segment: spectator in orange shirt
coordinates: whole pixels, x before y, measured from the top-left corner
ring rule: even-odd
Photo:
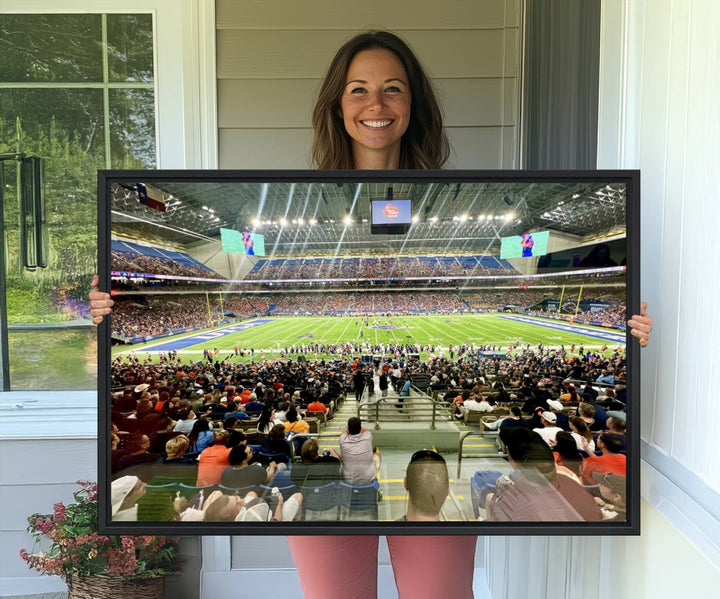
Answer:
[[[286,416],[287,420],[285,423],[285,433],[293,432],[294,433],[309,433],[309,424],[305,421],[298,418],[298,413],[293,405],[288,411]]]
[[[220,483],[221,477],[225,468],[230,465],[229,456],[231,449],[227,444],[231,434],[223,429],[214,434],[214,441],[211,446],[202,451],[198,459],[198,474],[196,486],[205,486]]]
[[[598,437],[597,446],[602,452],[602,456],[592,456],[584,460],[581,470],[584,481],[589,484],[596,484],[593,476],[594,472],[615,474],[622,477],[626,477],[626,455],[620,453],[624,448],[623,442],[611,433],[605,432]]]
[[[306,410],[308,412],[322,412],[326,414],[328,413],[328,408],[324,404],[320,402],[318,398],[315,398],[308,406]]]

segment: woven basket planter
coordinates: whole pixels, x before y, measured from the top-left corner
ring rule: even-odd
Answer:
[[[68,599],[164,599],[165,577],[141,580],[134,580],[119,576],[92,576],[87,578],[77,579],[68,584]]]

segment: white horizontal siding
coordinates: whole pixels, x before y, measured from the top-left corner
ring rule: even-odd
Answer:
[[[217,75],[219,79],[240,78],[317,78],[323,76],[336,50],[361,28],[357,31],[335,30],[219,30],[217,41],[218,56]],[[457,78],[517,76],[514,38],[518,30],[513,30],[506,43],[504,29],[487,30],[429,30],[397,31],[413,48],[419,58],[433,77]]]
[[[311,112],[322,78],[336,49],[356,33],[372,28],[394,30],[408,41],[436,83],[451,143],[457,143],[448,166],[456,168],[517,168],[520,58],[520,0],[486,0],[480,3],[455,0],[444,3],[405,0],[389,3],[379,0],[364,2],[322,0],[312,3],[217,0],[217,83],[220,168],[308,168],[311,139]]]
[[[503,0],[446,0],[442,2],[417,2],[414,11],[407,1],[366,0],[360,3],[355,0],[314,0],[312,4],[299,2],[295,0],[276,0],[272,2],[261,0],[220,0],[217,4],[217,25],[219,29],[345,29],[358,27],[395,30],[420,29],[468,29],[500,28],[504,26],[517,27],[519,18],[519,2]]]

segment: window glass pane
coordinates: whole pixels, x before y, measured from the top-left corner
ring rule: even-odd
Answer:
[[[42,157],[45,161],[45,196],[50,249],[50,260],[48,268],[30,272],[24,269],[20,261],[20,246],[18,222],[18,203],[14,161],[5,161],[4,217],[7,239],[7,273],[10,295],[15,288],[31,287],[37,296],[54,293],[63,285],[75,285],[95,268],[97,210],[96,205],[96,170],[104,167],[104,127],[102,90],[94,89],[11,89],[4,92],[0,100],[0,152],[13,152],[16,148],[19,134],[21,152]],[[10,322],[34,323],[50,321],[54,318],[20,318],[13,312],[7,314]],[[53,301],[58,311],[73,316],[64,304]]]
[[[115,82],[119,81],[136,82],[153,82],[153,46],[152,15],[148,14],[134,15],[113,15],[107,15],[108,64],[109,68],[109,80]]]
[[[12,15],[4,14],[0,20],[0,82],[103,82],[102,53],[101,16],[96,14]]]
[[[154,95],[153,89],[110,89],[110,122],[111,162],[112,168],[125,169],[154,168],[156,164]]]
[[[16,181],[16,161],[4,162],[5,182],[3,204],[6,244],[6,265],[8,320],[10,327],[10,350],[9,350],[12,389],[39,389],[48,372],[53,373],[53,388],[93,388],[95,379],[86,373],[85,355],[88,351],[88,337],[96,338],[94,329],[82,331],[13,332],[13,325],[41,325],[69,323],[88,317],[86,298],[91,276],[96,269],[97,238],[96,170],[104,167],[104,127],[102,89],[12,89],[5,90],[0,100],[0,152],[14,151],[19,137],[21,152],[42,157],[45,161],[45,194],[49,248],[49,263],[47,268],[30,271],[23,267],[20,253],[19,206]],[[36,372],[34,379],[29,373],[37,369],[36,360],[40,360],[43,372]],[[65,360],[66,368],[55,366],[57,360]],[[63,339],[71,340],[64,347]]]
[[[93,162],[104,162],[104,127],[102,89],[55,88],[51,89],[4,89],[0,95],[0,115],[1,123],[0,146],[2,152],[16,149],[17,135],[17,118],[22,131],[21,150],[27,153],[34,153],[44,158],[69,156],[68,152],[90,157]]]
[[[0,66],[0,82],[49,82],[50,88],[3,89],[0,95],[0,153],[20,152],[44,158],[44,185],[49,245],[49,267],[30,271],[22,265],[19,202],[15,160],[4,161],[3,212],[6,259],[6,289],[8,304],[10,381],[12,389],[90,389],[96,386],[96,328],[89,324],[87,296],[92,275],[97,269],[97,169],[106,168],[106,148],[110,150],[113,167],[140,168],[156,166],[154,89],[108,89],[107,100],[103,89],[63,88],[64,82],[103,84],[102,53],[102,17],[97,15],[4,15],[0,22],[0,46],[6,51]],[[152,16],[108,15],[108,34],[114,41],[108,56],[115,80],[151,83],[153,75]],[[105,124],[109,118],[113,132],[107,131]],[[47,327],[39,332],[27,328]]]
[[[51,329],[44,331],[30,332],[26,331],[18,332],[9,331],[9,350],[11,358],[11,382],[13,390],[33,389],[64,390],[93,389],[97,387],[97,332],[95,327],[75,330]]]

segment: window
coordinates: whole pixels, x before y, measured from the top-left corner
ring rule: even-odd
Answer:
[[[2,359],[9,361],[9,382],[4,380],[5,389],[92,389],[96,387],[96,330],[88,321],[86,296],[96,265],[97,244],[96,171],[103,168],[155,168],[157,160],[153,14],[5,14],[0,22],[0,141],[4,261],[7,314],[7,353]],[[27,269],[22,258],[17,156],[38,156],[44,159],[45,220],[49,248],[47,268]]]

